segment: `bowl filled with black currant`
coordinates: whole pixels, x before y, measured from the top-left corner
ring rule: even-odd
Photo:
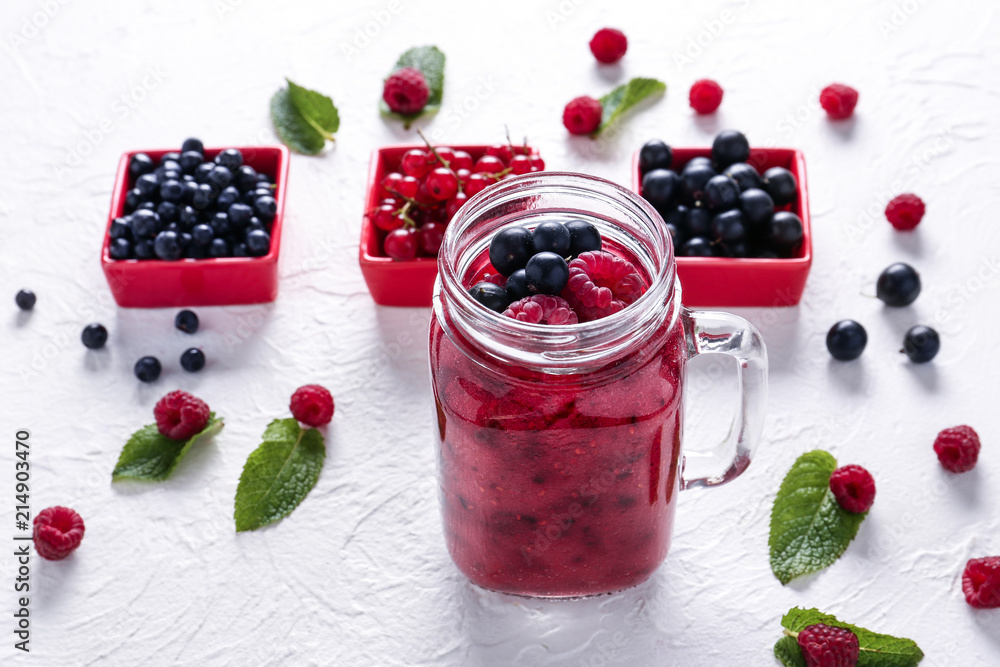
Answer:
[[[800,150],[784,148],[752,148],[746,137],[736,130],[721,131],[710,148],[674,148],[659,139],[650,140],[635,154],[633,166],[633,188],[657,210],[672,238],[685,302],[697,306],[792,306],[800,301],[812,261],[812,244],[804,159]]]
[[[101,258],[103,270],[117,304],[124,307],[167,307],[242,304],[274,301],[277,294],[277,270],[288,167],[288,150],[282,146],[206,148],[199,139],[189,137],[179,148],[125,152],[119,163]]]

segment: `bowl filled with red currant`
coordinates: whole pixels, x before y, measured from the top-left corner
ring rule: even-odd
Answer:
[[[437,274],[437,256],[445,229],[465,201],[493,184],[512,176],[545,170],[545,165],[537,150],[526,143],[516,144],[509,142],[495,145],[415,146],[410,145],[381,147],[372,153],[359,252],[360,266],[372,297],[379,305],[422,307],[430,306],[434,281]]]

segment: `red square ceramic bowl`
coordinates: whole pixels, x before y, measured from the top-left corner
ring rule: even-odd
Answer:
[[[407,261],[396,261],[386,256],[382,248],[385,232],[377,228],[365,213],[362,223],[359,256],[361,270],[374,301],[380,305],[418,307],[428,307],[432,305],[432,292],[437,273],[437,259],[433,257],[421,257]],[[382,197],[380,193],[380,183],[385,176],[393,171],[398,171],[402,155],[413,148],[424,148],[423,144],[385,147],[373,151],[370,163],[364,211],[369,211],[375,208]],[[475,161],[487,153],[489,145],[450,145],[452,149],[468,152]]]
[[[271,246],[267,255],[260,257],[238,257],[176,260],[112,260],[109,253],[111,221],[123,214],[129,185],[128,167],[132,156],[140,152],[147,153],[156,163],[165,154],[179,149],[131,151],[122,155],[118,167],[101,257],[102,268],[118,306],[142,308],[247,304],[270,302],[276,298],[278,289],[277,265],[280,248],[289,161],[288,149],[283,146],[238,147],[243,154],[244,163],[274,179],[277,210],[271,229]],[[225,148],[205,149],[205,159],[212,159]]]
[[[791,210],[802,219],[804,235],[802,244],[795,257],[785,259],[676,257],[676,264],[685,305],[697,307],[768,307],[797,305],[801,299],[812,262],[812,239],[804,156],[800,150],[783,148],[753,148],[749,162],[761,173],[772,167],[779,166],[790,170],[797,180],[798,194],[795,202],[777,210]],[[672,170],[679,172],[689,160],[697,156],[711,157],[711,148],[674,148]],[[634,191],[642,192],[637,150],[632,165]]]

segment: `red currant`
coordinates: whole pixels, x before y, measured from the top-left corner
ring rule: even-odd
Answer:
[[[435,206],[440,201],[436,199],[429,190],[427,180],[420,181],[420,186],[414,199],[420,206],[425,207]]]
[[[508,164],[513,154],[513,152],[510,145],[496,144],[486,150],[486,155],[496,157],[502,161],[504,165]]]
[[[485,189],[492,181],[488,177],[481,173],[473,173],[465,183],[463,188],[466,195],[470,197]]]
[[[468,199],[468,195],[462,192],[458,192],[455,196],[448,201],[445,208],[446,221],[450,221],[458,210]]]
[[[457,169],[456,172],[460,185],[464,185],[468,180],[472,173],[469,169],[463,169]]]
[[[381,182],[381,185],[385,192],[391,194],[396,192],[396,187],[399,181],[403,180],[403,174],[396,172],[391,172],[384,177]]]
[[[472,171],[475,173],[483,173],[494,174],[505,170],[505,163],[498,157],[494,155],[488,154],[482,157],[476,162]]]
[[[431,172],[426,178],[425,183],[429,194],[437,201],[444,201],[452,198],[458,190],[458,178],[450,169],[443,167],[438,167]]]
[[[395,208],[399,208],[400,204],[399,200],[393,197],[386,197],[379,201],[379,205],[389,205]]]
[[[399,261],[410,260],[416,257],[418,250],[418,234],[416,229],[412,228],[402,228],[389,232],[385,239],[384,248],[387,255],[391,258]]]
[[[531,160],[528,156],[522,155],[516,155],[512,157],[509,165],[512,173],[518,175],[528,173],[532,170]]]
[[[418,179],[412,176],[405,176],[395,184],[397,194],[402,197],[407,199],[411,199],[415,197],[419,189],[420,183]]]
[[[403,219],[395,214],[396,208],[390,205],[381,205],[373,211],[371,218],[373,223],[379,228],[386,231],[390,231],[402,227],[404,223]]]
[[[433,167],[433,163],[436,162],[428,153],[420,149],[411,149],[402,156],[401,163],[401,168],[406,175],[421,178],[427,174]]]
[[[449,147],[439,147],[434,149],[437,153],[437,154],[443,161],[447,162],[449,167],[454,168],[453,162],[455,153],[453,149]],[[440,161],[435,160],[437,166],[441,165]]]
[[[470,154],[465,151],[457,150],[454,154],[453,162],[451,166],[457,171],[462,169],[471,170],[473,166],[474,162]]]
[[[531,171],[540,171],[544,170],[545,166],[545,162],[539,155],[535,154],[530,156],[529,158],[531,165]]]
[[[440,248],[443,238],[445,226],[437,222],[427,222],[420,227],[419,233],[420,241],[419,245],[423,254],[430,256],[436,256]]]

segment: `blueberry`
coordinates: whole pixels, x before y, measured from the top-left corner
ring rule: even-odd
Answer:
[[[707,161],[703,162],[690,162],[681,173],[680,178],[683,197],[687,203],[692,204],[703,200],[705,195],[704,191],[706,186],[710,179],[717,175],[715,171]]]
[[[908,264],[902,263],[895,263],[886,268],[880,275],[876,285],[876,296],[888,306],[897,307],[907,306],[915,301],[921,290],[921,281],[918,272]]]
[[[257,174],[255,169],[248,165],[243,165],[238,168],[236,175],[236,183],[240,190],[246,191],[255,189],[257,184]]]
[[[243,154],[237,149],[232,148],[221,151],[216,157],[215,163],[225,168],[231,172],[235,172],[243,163]]]
[[[253,211],[248,205],[240,203],[235,203],[228,207],[228,215],[230,223],[235,227],[240,228],[245,227],[253,216]]]
[[[160,166],[157,171],[161,174],[175,174],[172,178],[179,178],[184,171],[180,162],[179,158],[166,160],[162,161]]]
[[[207,245],[211,243],[215,235],[211,226],[207,224],[198,224],[193,227],[191,232],[194,243],[201,245]]]
[[[208,253],[211,258],[220,258],[229,256],[230,252],[229,244],[223,238],[214,238],[210,245]]]
[[[761,178],[755,168],[748,164],[741,162],[729,165],[722,173],[728,176],[737,182],[742,192],[752,188],[760,188],[762,184]]]
[[[191,204],[195,209],[202,210],[210,206],[216,194],[216,189],[206,183],[198,184],[198,190],[193,196]]]
[[[250,256],[246,243],[241,242],[233,244],[232,249],[231,255],[234,257],[246,257]]]
[[[665,169],[655,169],[643,175],[641,187],[641,194],[661,215],[666,212],[680,191],[679,183],[680,179],[675,172]]]
[[[731,209],[736,207],[739,203],[740,190],[738,184],[732,179],[728,177],[720,174],[709,179],[705,186],[705,193],[704,200],[710,209],[717,212]]]
[[[200,152],[194,151],[184,151],[180,156],[178,162],[184,174],[193,174],[197,168],[203,161],[203,156]]]
[[[747,235],[747,221],[742,211],[737,209],[721,212],[713,218],[711,226],[712,237],[721,242],[727,244],[735,244],[744,241]]]
[[[214,168],[207,175],[206,182],[221,189],[229,186],[232,181],[232,172],[224,166],[219,165]]]
[[[270,248],[270,237],[267,232],[259,230],[254,230],[246,234],[245,242],[249,256],[257,257],[266,255]]]
[[[132,244],[127,238],[116,238],[111,240],[109,247],[109,254],[112,260],[123,260],[131,258],[132,250]]]
[[[530,292],[528,288],[526,273],[524,269],[518,269],[509,276],[504,287],[509,301],[514,302],[530,296]]]
[[[794,175],[787,169],[780,167],[772,167],[764,172],[763,177],[763,182],[764,188],[772,198],[776,206],[782,206],[793,202],[797,197],[797,183]]]
[[[219,193],[216,203],[220,210],[227,210],[232,204],[237,203],[240,199],[240,192],[235,186],[228,186]]]
[[[184,190],[182,198],[182,203],[189,205],[193,202],[199,190],[199,185],[193,179],[189,180],[184,180],[183,182]]]
[[[557,295],[564,289],[568,281],[569,275],[568,265],[563,257],[553,252],[540,252],[529,259],[525,268],[525,272],[529,291],[535,294]]]
[[[137,378],[143,382],[153,382],[159,378],[162,370],[161,364],[157,358],[152,356],[146,356],[139,359],[135,364],[134,369],[134,373]]]
[[[508,276],[518,269],[524,268],[533,253],[532,232],[524,227],[510,227],[495,234],[490,244],[489,251],[489,258],[494,268],[503,275]]]
[[[194,174],[196,182],[201,183],[206,183],[208,175],[216,166],[213,162],[204,162],[196,167]]]
[[[933,328],[921,325],[917,325],[910,328],[905,334],[902,351],[915,363],[926,363],[933,359],[940,350],[940,336]]]
[[[157,206],[155,210],[160,219],[161,223],[166,223],[177,222],[178,206],[176,203],[169,201],[162,201]]]
[[[83,345],[89,349],[100,349],[104,347],[108,338],[108,331],[104,326],[98,323],[94,323],[86,326],[82,331],[81,338]]]
[[[143,197],[138,188],[132,188],[127,192],[125,200],[125,212],[128,213],[133,211],[143,202]]]
[[[205,366],[205,356],[201,349],[195,348],[189,348],[183,352],[180,358],[180,365],[185,371],[192,372],[200,371]]]
[[[711,243],[707,238],[701,237],[695,237],[687,241],[681,248],[680,256],[691,257],[713,257],[715,252]]]
[[[130,225],[134,239],[153,238],[160,229],[160,220],[158,215],[153,211],[146,209],[140,209],[131,214]]]
[[[183,142],[181,147],[182,153],[192,151],[196,152],[203,156],[204,152],[204,146],[202,140],[195,138],[188,138]]]
[[[135,243],[133,247],[133,253],[137,259],[151,259],[154,255],[153,241],[148,240],[142,240]]]
[[[786,211],[779,211],[774,214],[766,225],[766,237],[776,249],[780,251],[791,252],[800,244],[803,238],[803,225],[801,219],[796,214]]]
[[[111,239],[118,239],[122,238],[127,239],[131,239],[131,230],[129,226],[129,219],[124,217],[117,217],[112,222],[109,229],[109,235]]]
[[[185,309],[178,312],[175,318],[175,328],[189,334],[193,334],[199,329],[199,319],[196,313],[190,310]]]
[[[732,130],[724,130],[715,137],[712,147],[712,159],[717,169],[724,169],[733,163],[746,162],[750,156],[750,149],[748,140],[742,133]]]
[[[155,174],[145,174],[136,179],[136,188],[144,199],[147,199],[153,196],[159,189],[160,184],[159,180]]]
[[[751,229],[763,229],[763,227],[774,213],[774,203],[769,195],[763,190],[756,188],[750,188],[743,191],[739,197],[739,205],[746,217]]]
[[[484,281],[476,284],[469,289],[469,293],[473,299],[487,308],[496,312],[501,313],[507,308],[510,303],[505,289],[493,283]]]
[[[132,156],[129,165],[129,174],[133,182],[141,176],[149,173],[153,171],[155,167],[151,158],[146,153],[138,153]]]
[[[179,259],[182,253],[179,235],[173,231],[162,231],[156,237],[154,243],[154,251],[157,257],[162,260],[171,261]]]
[[[189,228],[195,225],[198,220],[198,212],[190,206],[184,205],[179,208],[177,215],[178,222],[185,228]]]
[[[160,159],[160,166],[164,166],[166,164],[170,162],[176,162],[180,156],[180,152],[173,151],[164,154]]]
[[[694,207],[689,210],[687,217],[685,233],[689,237],[709,237],[712,219],[712,216],[705,208],[699,207]]]
[[[36,296],[33,291],[26,289],[20,289],[15,296],[15,303],[21,310],[26,311],[32,310],[36,302]]]
[[[640,149],[639,158],[639,165],[640,173],[644,174],[654,169],[669,169],[672,162],[672,149],[664,142],[660,140],[650,140]]]
[[[547,221],[537,225],[532,234],[532,245],[535,253],[548,251],[564,257],[570,253],[571,241],[571,234],[564,224],[556,221]]]
[[[277,210],[276,200],[271,195],[261,196],[256,198],[253,205],[253,209],[256,216],[267,222],[271,221],[275,218]]]
[[[867,344],[867,333],[863,326],[854,320],[843,320],[833,325],[826,336],[826,345],[831,355],[836,359],[842,361],[851,361],[861,356]]]
[[[216,212],[213,216],[210,224],[216,236],[224,236],[230,234],[233,230],[229,220],[228,214],[224,212]]]

